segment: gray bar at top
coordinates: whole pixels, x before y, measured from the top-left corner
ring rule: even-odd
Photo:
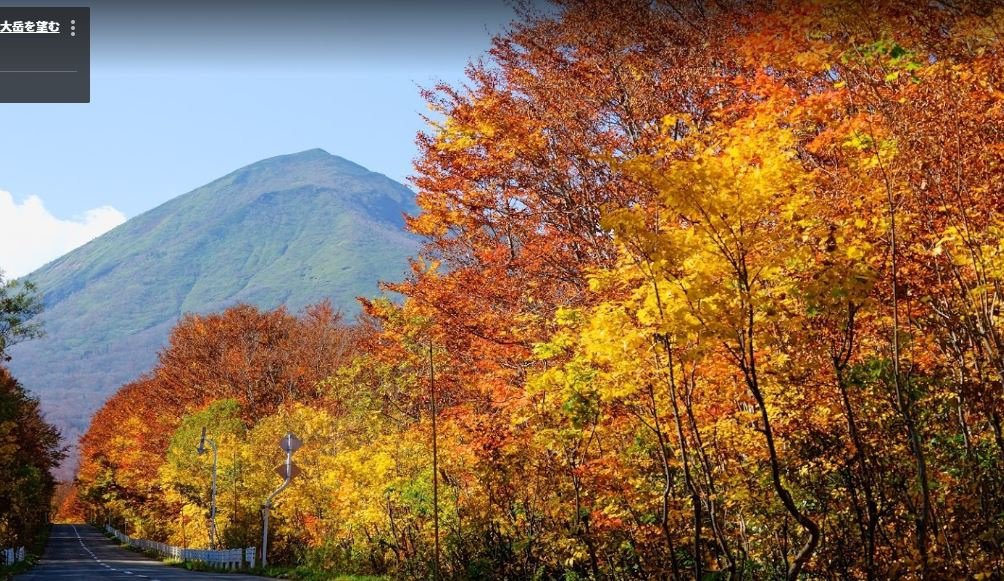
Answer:
[[[90,103],[90,9],[85,7],[0,7],[0,103]]]

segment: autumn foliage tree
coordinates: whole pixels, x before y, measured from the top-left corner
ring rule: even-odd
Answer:
[[[163,493],[161,467],[185,418],[220,400],[233,400],[240,422],[247,428],[276,413],[282,403],[315,402],[319,399],[319,384],[351,356],[353,331],[340,323],[340,316],[327,303],[308,308],[300,318],[281,309],[265,312],[242,304],[219,314],[185,317],[173,332],[157,366],[149,375],[121,389],[95,416],[87,433],[81,440],[81,466],[78,472],[78,494],[90,502],[100,520],[110,519],[132,531],[161,539],[169,534],[180,504]]]
[[[58,430],[46,422],[41,413],[38,400],[31,397],[4,367],[0,367],[0,548],[33,546],[37,536],[46,525],[56,484],[51,472],[65,458]]]
[[[468,382],[496,394],[489,416],[532,439],[550,500],[540,518],[565,523],[557,558],[597,577],[620,570],[696,577],[717,570],[734,577],[831,572],[850,577],[993,575],[1000,562],[973,558],[994,544],[1001,524],[962,507],[999,503],[987,479],[999,459],[977,468],[965,459],[979,441],[997,446],[998,413],[981,353],[993,352],[999,284],[988,275],[999,253],[997,201],[982,197],[998,190],[998,109],[991,105],[999,59],[998,11],[977,2],[919,7],[913,3],[716,3],[566,2],[557,18],[530,14],[494,46],[491,62],[471,66],[467,91],[443,87],[430,97],[447,119],[419,140],[425,154],[418,162],[421,213],[410,224],[427,238],[433,269],[417,263],[414,279],[396,287],[431,318]],[[638,471],[652,480],[629,491],[605,475]],[[649,467],[624,465],[637,443],[646,441]],[[981,485],[952,495],[962,464]],[[962,385],[976,386],[980,396],[967,396]],[[618,448],[617,436],[637,435]],[[533,364],[532,344],[544,364]],[[970,320],[971,332],[953,327]]]
[[[281,544],[285,553],[327,573],[360,572],[427,578],[436,567],[452,578],[987,579],[1004,575],[1002,384],[1004,352],[1000,307],[1004,264],[1002,9],[992,2],[673,2],[565,0],[540,13],[528,6],[483,59],[471,64],[464,87],[439,86],[425,93],[433,109],[416,164],[419,211],[407,224],[427,242],[406,280],[386,285],[404,300],[364,300],[365,319],[350,330],[321,308],[298,318],[246,308],[183,320],[151,376],[124,390],[99,413],[88,437],[81,481],[93,507],[129,516],[135,526],[166,539],[187,533],[177,514],[204,515],[205,470],[183,447],[210,415],[228,427],[235,515],[249,511],[268,485],[252,450],[290,425],[312,435],[308,475],[289,491],[312,511],[284,507]],[[130,423],[134,408],[151,419]],[[115,436],[138,445],[117,447]]]
[[[34,318],[42,311],[42,302],[34,286],[29,283],[5,280],[0,270],[0,548],[19,547],[32,547],[46,524],[56,486],[52,472],[65,457],[58,430],[46,421],[41,412],[38,400],[30,395],[2,364],[9,360],[7,349],[17,343],[37,336],[42,332],[39,323]]]

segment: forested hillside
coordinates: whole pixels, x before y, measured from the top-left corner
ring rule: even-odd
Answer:
[[[121,385],[150,370],[172,327],[187,313],[213,312],[242,302],[272,309],[283,304],[294,311],[327,298],[348,314],[359,312],[355,296],[376,294],[378,280],[400,277],[407,271],[407,257],[417,249],[416,241],[403,232],[403,214],[414,209],[414,194],[400,183],[317,148],[254,163],[132,219],[121,226],[25,277],[39,287],[47,309],[40,318],[46,336],[13,349],[12,371],[39,398],[48,417],[62,428],[69,442],[75,443],[95,412]]]
[[[77,492],[93,518],[109,518],[139,535],[194,545],[208,545],[208,459],[195,456],[197,430],[206,425],[219,441],[223,462],[218,526],[227,545],[242,546],[257,534],[256,511],[280,479],[270,470],[283,458],[276,442],[289,429],[305,441],[296,458],[304,471],[278,500],[273,515],[276,560],[318,572],[469,579],[987,579],[1004,577],[1003,319],[1004,235],[1004,11],[993,2],[699,1],[568,0],[541,14],[530,12],[469,68],[465,87],[439,86],[425,95],[441,119],[419,137],[418,210],[407,226],[426,241],[407,279],[389,284],[405,301],[369,300],[360,323],[331,318],[323,307],[301,316],[243,308],[182,321],[150,376],[125,388],[99,413],[87,434]]]

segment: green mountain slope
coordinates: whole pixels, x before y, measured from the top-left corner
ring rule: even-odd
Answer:
[[[268,308],[284,304],[293,311],[326,298],[349,315],[358,311],[355,297],[376,295],[378,281],[401,279],[417,243],[403,231],[402,213],[414,211],[414,193],[395,181],[319,149],[254,163],[143,214],[27,276],[43,291],[47,310],[43,316],[46,337],[13,348],[12,372],[40,397],[49,418],[62,428],[70,443],[85,429],[91,415],[118,387],[150,369],[172,326],[184,313],[216,311],[241,301]]]

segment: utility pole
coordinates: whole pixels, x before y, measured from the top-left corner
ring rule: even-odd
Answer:
[[[438,465],[437,400],[432,342],[430,340],[428,353],[429,357],[430,386],[431,396],[432,418],[433,476],[434,532],[434,550],[435,556],[434,579],[438,580],[440,576],[440,547],[438,491]]]
[[[263,570],[267,565],[268,533],[269,529],[269,514],[272,507],[272,502],[277,495],[287,488],[291,481],[301,470],[291,462],[292,454],[302,446],[302,442],[290,431],[280,441],[280,446],[286,453],[286,461],[276,468],[276,472],[284,478],[282,485],[271,494],[262,506],[263,514],[263,526],[261,564]]]
[[[210,545],[211,549],[216,549],[217,541],[216,513],[217,481],[217,464],[218,452],[217,445],[213,439],[207,439],[206,434],[207,428],[203,426],[201,438],[197,451],[200,456],[206,451],[205,445],[208,441],[213,452],[212,477],[211,502],[210,523]]]

